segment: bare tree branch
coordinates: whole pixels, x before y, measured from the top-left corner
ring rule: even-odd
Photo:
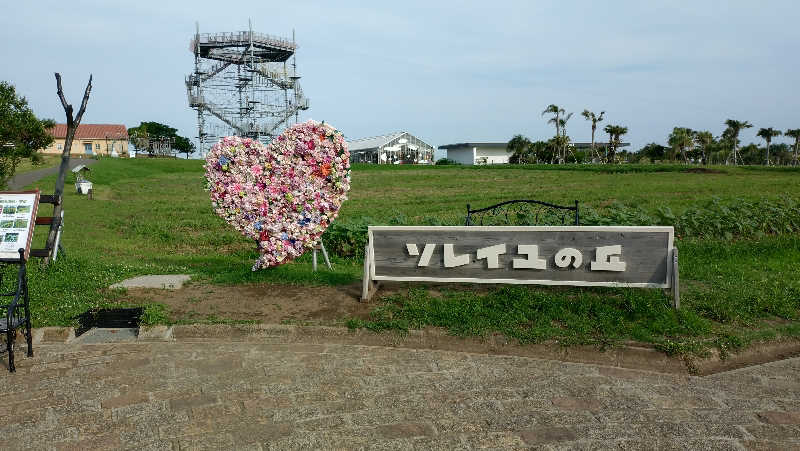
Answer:
[[[79,109],[75,121],[79,124],[85,111],[88,101],[92,87],[92,76],[90,73],[90,77],[87,85],[85,91],[80,108]]]
[[[58,177],[56,183],[54,195],[58,202],[55,206],[53,215],[54,219],[51,224],[46,246],[51,252],[55,244],[55,239],[60,223],[61,212],[63,208],[61,200],[63,193],[65,178],[68,169],[71,149],[75,134],[86,108],[91,91],[92,83],[92,76],[90,75],[89,81],[86,87],[80,108],[76,117],[73,117],[73,106],[67,102],[63,92],[61,77],[59,73],[55,73],[57,85],[57,93],[65,112],[67,123],[67,130]],[[42,261],[45,265],[49,263],[49,256]]]
[[[73,107],[67,101],[63,93],[61,77],[59,73],[55,73],[55,77],[57,82],[57,93],[64,109],[66,114],[68,126],[72,123],[73,119],[72,113],[73,111]]]

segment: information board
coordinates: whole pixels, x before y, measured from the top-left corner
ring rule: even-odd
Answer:
[[[672,227],[655,227],[527,226],[523,227],[439,226],[372,226],[368,228],[369,239],[365,255],[364,299],[371,298],[371,281],[405,281],[594,286],[653,288],[676,288],[677,270],[677,252],[673,247],[674,232]],[[677,307],[678,295],[675,290],[674,297]]]
[[[24,255],[26,260],[29,256],[31,244],[38,207],[40,192],[36,190],[23,192],[0,192],[0,261],[19,261],[19,249],[25,249]]]

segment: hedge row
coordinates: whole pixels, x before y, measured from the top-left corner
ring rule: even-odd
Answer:
[[[637,206],[621,204],[613,204],[601,210],[596,210],[590,207],[581,207],[581,225],[622,225],[631,226],[670,225],[674,227],[679,238],[689,237],[727,239],[739,239],[759,238],[766,235],[775,235],[800,232],[800,201],[786,197],[775,200],[748,201],[739,199],[724,201],[716,199],[690,207],[680,214],[673,213],[669,207],[660,207],[654,212],[649,212]],[[327,249],[340,256],[361,258],[367,241],[367,226],[372,225],[463,225],[463,217],[454,215],[446,217],[427,217],[413,222],[403,215],[380,221],[365,216],[349,221],[336,221],[326,232],[323,238]],[[554,216],[551,225],[560,225],[560,219]],[[547,220],[538,225],[549,225]]]

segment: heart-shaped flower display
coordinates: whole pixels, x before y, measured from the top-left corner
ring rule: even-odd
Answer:
[[[214,211],[243,234],[256,241],[260,255],[252,270],[279,265],[298,257],[318,242],[322,234],[336,217],[350,187],[350,161],[346,142],[340,132],[328,124],[310,121],[290,127],[267,145],[248,138],[226,137],[212,147],[206,157],[205,171]]]

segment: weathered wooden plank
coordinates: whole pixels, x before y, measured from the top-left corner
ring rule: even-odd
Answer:
[[[671,287],[673,231],[671,227],[574,227],[370,227],[370,239],[373,249],[371,261],[373,280],[412,280],[499,283],[530,283],[564,285],[610,285],[660,287]],[[601,270],[597,262],[594,270],[591,262],[609,261],[601,251],[609,246],[621,246],[620,253],[613,256],[624,264],[624,270]],[[538,258],[520,252],[532,250],[531,246],[537,246]],[[573,265],[559,267],[556,256]],[[581,261],[576,268],[574,259],[579,256]],[[505,252],[493,257],[503,246]]]
[[[44,195],[40,195],[40,201],[39,199],[40,204],[43,203],[47,203],[57,205],[60,203],[59,197],[54,195],[48,195],[42,194]]]

